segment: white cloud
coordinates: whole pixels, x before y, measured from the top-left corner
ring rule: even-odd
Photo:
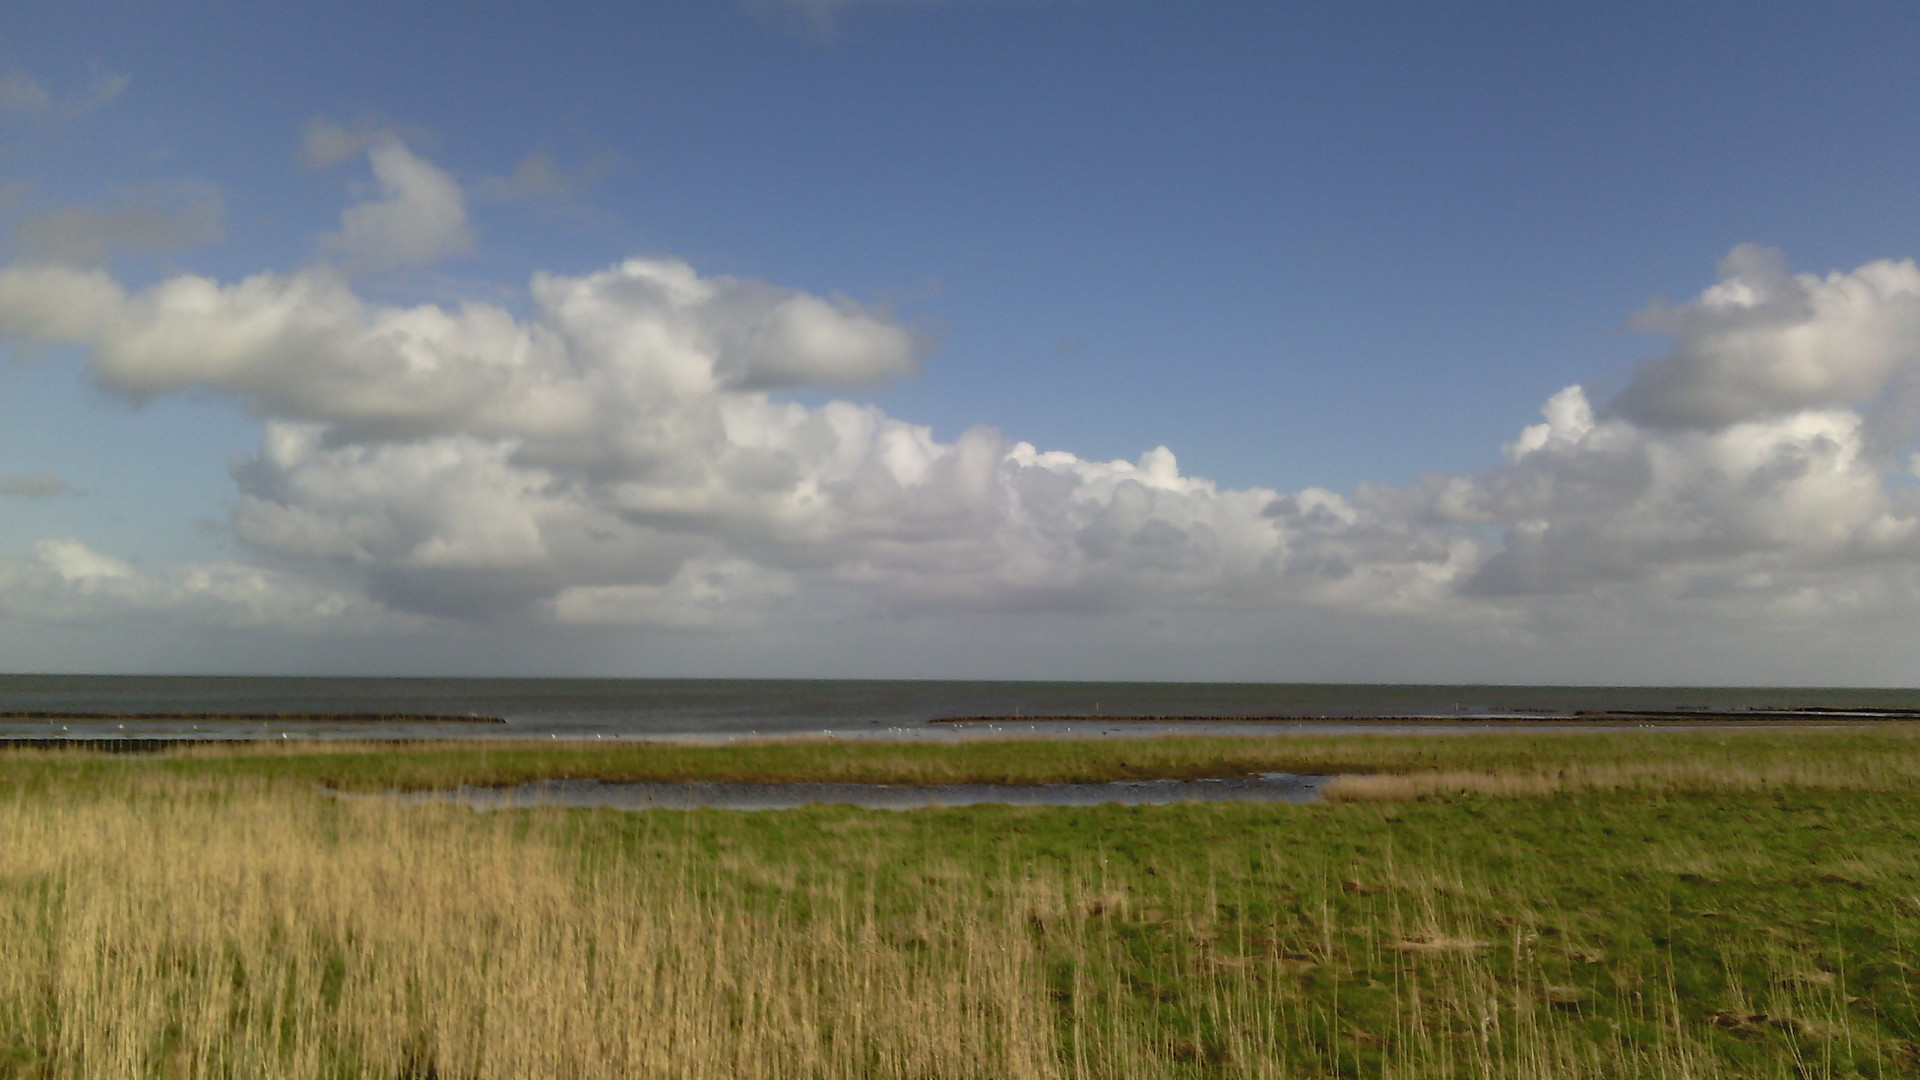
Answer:
[[[0,270],[0,330],[23,336],[88,345],[95,369],[110,387],[142,398],[201,386],[234,394],[262,415],[334,423],[353,438],[466,434],[530,439],[543,452],[564,457],[612,452],[579,444],[588,439],[635,439],[634,424],[651,416],[663,422],[722,393],[804,383],[860,385],[909,371],[915,343],[910,333],[846,300],[830,302],[753,281],[700,277],[684,264],[660,260],[633,260],[579,279],[537,274],[531,288],[540,316],[525,323],[494,305],[391,307],[366,304],[339,275],[320,268],[286,276],[263,274],[229,285],[185,274],[130,295],[105,272],[21,265]]]
[[[229,392],[272,421],[261,453],[241,471],[235,533],[261,552],[357,571],[383,603],[475,618],[536,609],[575,614],[629,586],[662,587],[691,565],[741,565],[869,593],[904,607],[1114,607],[1164,595],[1239,604],[1322,587],[1319,559],[1301,573],[1284,565],[1289,534],[1306,547],[1324,543],[1321,518],[1272,513],[1273,491],[1224,492],[1180,474],[1171,453],[1159,449],[1134,462],[1091,463],[973,430],[951,444],[869,407],[840,402],[810,408],[769,398],[769,387],[872,382],[910,369],[914,339],[894,323],[847,300],[829,301],[756,282],[701,277],[680,262],[636,259],[586,277],[535,276],[531,320],[489,306],[396,308],[368,305],[325,271],[254,278],[229,286],[185,275],[129,295],[102,273],[15,267],[0,275],[0,327],[85,344],[105,385],[142,396],[196,388]],[[1458,570],[1459,544],[1412,542],[1388,529],[1369,540],[1378,558],[1365,583],[1335,582],[1328,589],[1389,601]]]
[[[380,132],[367,139],[367,154],[375,182],[375,196],[343,210],[340,230],[323,237],[323,248],[352,270],[381,271],[421,265],[474,250],[477,234],[466,218],[464,192],[450,175],[416,154],[396,137]],[[313,161],[335,148],[332,134],[317,138],[309,129],[307,157]]]
[[[314,584],[291,575],[233,562],[206,563],[146,572],[128,562],[93,550],[76,539],[49,539],[38,542],[30,559],[0,560],[0,614],[56,622],[99,622],[150,616],[172,621],[223,627],[311,633],[364,633],[372,631],[417,629],[426,624],[420,617],[390,612],[358,596]]]
[[[41,565],[52,572],[60,581],[88,589],[104,582],[130,579],[135,576],[131,566],[120,560],[93,552],[80,541],[68,539],[40,541],[34,549]]]
[[[1782,252],[1741,244],[1720,263],[1720,281],[1693,302],[1673,307],[1656,305],[1637,317],[1640,327],[1675,338],[1675,350],[1643,364],[1614,404],[1615,411],[1640,423],[1664,427],[1714,428],[1805,409],[1856,407],[1876,400],[1898,373],[1911,370],[1920,353],[1920,271],[1911,260],[1873,262],[1849,273],[1791,275]]]
[[[1828,408],[1763,417],[1708,431],[1643,427],[1621,416],[1557,428],[1543,438],[1534,427],[1517,444],[1513,463],[1488,475],[1435,482],[1432,495],[1437,518],[1504,525],[1508,530],[1500,549],[1475,573],[1468,590],[1493,594],[1577,592],[1610,582],[1699,582],[1737,570],[1750,580],[1785,571],[1845,573],[1879,561],[1912,559],[1919,554],[1914,506],[1888,489],[1884,472],[1867,450],[1862,416],[1847,409]]]
[[[1652,308],[1640,317],[1641,327],[1673,336],[1675,349],[1640,365],[1626,388],[1597,415],[1578,386],[1554,396],[1544,411],[1549,422],[1529,428],[1507,448],[1508,466],[1482,476],[1435,479],[1420,489],[1435,519],[1504,527],[1503,541],[1465,585],[1465,592],[1484,595],[1575,594],[1631,583],[1698,596],[1806,590],[1832,596],[1920,557],[1920,510],[1909,488],[1888,483],[1913,429],[1909,386],[1920,371],[1920,272],[1911,261],[1883,261],[1823,276],[1789,273],[1781,253],[1743,244],[1720,263],[1720,281],[1690,303]]]
[[[261,449],[238,469],[233,535],[284,573],[298,571],[373,610],[476,621],[729,628],[862,613],[1309,609],[1483,628],[1642,616],[1815,621],[1910,609],[1920,596],[1920,509],[1910,488],[1890,482],[1910,461],[1903,387],[1920,375],[1920,275],[1908,261],[1819,276],[1788,274],[1778,256],[1741,247],[1701,298],[1645,316],[1675,347],[1640,367],[1619,397],[1596,408],[1578,385],[1556,393],[1489,472],[1351,492],[1230,490],[1184,473],[1164,446],[1129,461],[1095,462],[974,428],[949,442],[867,404],[781,401],[777,389],[872,384],[912,370],[916,339],[882,311],[749,280],[701,275],[674,259],[634,259],[586,275],[534,274],[523,315],[492,304],[394,306],[369,302],[326,267],[224,283],[186,274],[131,292],[103,272],[28,265],[0,269],[0,333],[83,345],[103,386],[138,397],[193,390],[227,394],[268,421]],[[384,195],[349,211],[410,206],[452,181],[395,141],[372,147]]]
[[[70,343],[92,342],[112,330],[111,323],[117,317],[127,295],[118,283],[104,271],[52,266],[12,266],[0,269],[0,334],[11,337]]]
[[[561,590],[543,605],[542,614],[556,624],[571,626],[647,626],[708,630],[744,630],[762,625],[774,614],[790,611],[796,588],[793,575],[737,558],[697,556],[684,561],[670,579],[658,584],[575,585]]]

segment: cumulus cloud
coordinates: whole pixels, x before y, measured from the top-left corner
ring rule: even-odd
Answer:
[[[871,382],[909,369],[914,341],[905,330],[847,300],[830,301],[756,282],[702,277],[680,262],[635,260],[584,277],[536,276],[534,317],[521,321],[492,306],[377,308],[318,272],[223,285],[185,276],[130,294],[99,272],[14,268],[0,275],[0,326],[39,333],[74,328],[106,385],[143,396],[198,387],[229,392],[271,418],[262,451],[240,470],[234,532],[258,551],[360,573],[373,597],[398,609],[476,619],[542,612],[554,618],[647,621],[658,606],[684,612],[694,592],[710,610],[724,594],[743,612],[783,602],[799,579],[881,598],[900,609],[1015,608],[1111,609],[1169,597],[1230,606],[1303,596],[1381,607],[1415,604],[1472,564],[1469,540],[1425,534],[1331,493],[1226,492],[1183,474],[1163,447],[1134,462],[1092,462],[976,429],[948,444],[875,408],[838,401],[812,408],[771,398],[772,386]]]
[[[314,633],[363,633],[368,631],[417,629],[423,619],[388,611],[352,593],[330,589],[288,574],[232,562],[216,562],[147,572],[122,559],[95,551],[78,539],[60,538],[38,541],[30,559],[0,560],[0,614],[69,623],[151,616],[223,627]]]
[[[1888,489],[1884,473],[1867,451],[1860,414],[1844,409],[1815,409],[1743,421],[1714,430],[1673,431],[1640,426],[1618,415],[1594,420],[1577,388],[1555,397],[1562,416],[1522,435],[1509,467],[1484,476],[1438,483],[1435,510],[1452,519],[1505,525],[1504,542],[1470,580],[1470,590],[1490,594],[1579,591],[1600,584],[1742,568],[1755,581],[1784,571],[1839,570],[1917,555],[1915,506]]]
[[[912,334],[849,300],[831,301],[749,280],[701,277],[682,262],[637,259],[583,278],[536,274],[530,290],[540,315],[524,323],[496,305],[394,307],[368,304],[337,274],[321,267],[289,275],[261,274],[230,285],[182,274],[131,294],[106,272],[54,266],[13,266],[0,271],[0,330],[22,336],[89,346],[95,370],[111,388],[142,398],[199,387],[232,393],[262,415],[329,423],[350,439],[463,434],[528,440],[531,453],[570,459],[607,455],[593,441],[634,443],[653,421],[669,426],[692,406],[716,405],[722,393],[804,384],[855,385],[883,380],[911,369],[915,348]]]
[[[1638,366],[1626,388],[1602,409],[1594,409],[1580,386],[1561,391],[1544,408],[1546,423],[1528,428],[1507,449],[1507,466],[1478,477],[1434,478],[1413,494],[1436,520],[1502,528],[1501,542],[1463,585],[1464,593],[1491,596],[1580,593],[1638,582],[1669,590],[1783,594],[1801,588],[1838,596],[1864,577],[1911,565],[1920,552],[1920,512],[1893,448],[1910,438],[1912,427],[1896,425],[1894,409],[1920,366],[1920,272],[1911,261],[1884,261],[1822,276],[1788,273],[1782,254],[1746,244],[1721,261],[1720,280],[1692,302],[1643,312],[1638,325],[1674,338],[1675,348]]]
[[[1710,429],[1809,409],[1858,407],[1878,399],[1896,375],[1911,371],[1920,353],[1920,272],[1911,260],[1874,262],[1849,273],[1790,274],[1783,252],[1742,244],[1720,262],[1720,281],[1692,302],[1676,306],[1655,305],[1637,317],[1639,328],[1675,338],[1675,350],[1641,365],[1613,405],[1618,414],[1647,426]]]
[[[378,272],[425,264],[473,250],[477,233],[467,220],[464,194],[458,183],[444,171],[410,150],[403,142],[389,133],[375,133],[367,138],[366,152],[375,182],[372,197],[351,206],[341,213],[341,229],[322,238],[323,249],[353,270]],[[339,149],[331,134],[317,138],[309,129],[307,155],[311,161]]]
[[[103,271],[44,265],[0,269],[0,333],[83,346],[102,385],[137,398],[193,390],[227,395],[267,420],[261,449],[237,468],[232,534],[273,566],[337,584],[369,609],[428,619],[731,628],[824,612],[1256,610],[1286,606],[1484,625],[1558,617],[1567,610],[1766,612],[1812,618],[1912,602],[1920,575],[1920,506],[1902,476],[1912,458],[1892,418],[1916,369],[1920,276],[1911,262],[1882,262],[1822,277],[1790,274],[1777,254],[1740,247],[1700,298],[1643,316],[1674,348],[1640,366],[1617,398],[1596,404],[1579,385],[1557,392],[1490,471],[1352,491],[1227,489],[1185,473],[1165,446],[1130,461],[1093,461],[975,428],[950,441],[868,404],[783,400],[782,388],[871,385],[911,371],[919,344],[884,311],[752,280],[703,275],[676,259],[638,258],[582,275],[534,274],[522,313],[489,304],[373,304],[326,266],[226,283],[187,274],[131,290]],[[144,577],[42,551],[40,577],[74,590]],[[388,161],[453,182],[395,142]],[[395,179],[375,206],[405,205],[409,180]]]

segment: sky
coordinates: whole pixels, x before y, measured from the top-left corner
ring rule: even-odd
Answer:
[[[0,30],[0,671],[1029,678],[1293,681],[1876,685],[1920,683],[1920,141],[1920,22],[1907,4],[1324,5],[993,0],[695,0],[628,5],[18,3]]]

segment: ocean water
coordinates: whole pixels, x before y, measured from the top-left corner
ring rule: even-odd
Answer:
[[[963,738],[1015,734],[1106,737],[1180,731],[1341,731],[1361,718],[1478,720],[1557,719],[1583,711],[1696,710],[1722,713],[1784,708],[1920,709],[1920,690],[1846,689],[1470,686],[831,680],[310,678],[0,675],[0,713],[333,714],[364,713],[499,717],[505,724],[453,724],[171,720],[107,721],[0,719],[0,737],[582,738],[708,740],[808,735],[860,738]],[[1143,724],[1117,722],[1127,716],[1215,717],[1216,723]],[[929,724],[954,717],[995,717],[995,722]],[[1294,718],[1290,723],[1247,724],[1242,717]]]

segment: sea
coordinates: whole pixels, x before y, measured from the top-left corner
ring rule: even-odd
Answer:
[[[934,740],[1029,736],[1110,738],[1170,733],[1314,733],[1414,731],[1448,733],[1550,726],[1582,713],[1611,713],[1622,726],[1636,726],[1632,713],[1700,713],[1703,719],[1731,722],[1777,710],[1810,709],[1830,712],[1837,718],[1920,708],[1920,689],[1633,687],[881,680],[401,678],[0,675],[0,740],[309,738],[476,739],[592,739],[724,742],[775,737]],[[455,719],[337,720],[346,714]]]

